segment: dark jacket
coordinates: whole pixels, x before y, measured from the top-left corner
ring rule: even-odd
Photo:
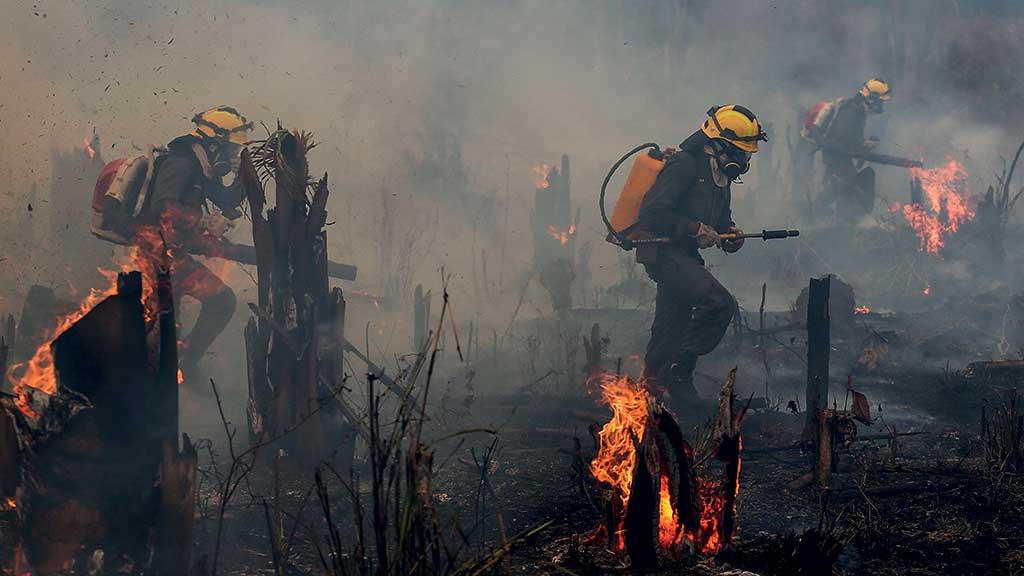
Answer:
[[[820,137],[819,142],[823,150],[823,161],[827,164],[832,164],[836,162],[848,162],[850,158],[849,152],[861,152],[865,150],[865,131],[867,120],[867,109],[863,96],[859,94],[841,101],[833,119]]]
[[[190,212],[201,214],[207,197],[207,189],[211,183],[204,173],[203,168],[191,146],[198,140],[191,136],[183,136],[172,141],[167,145],[168,152],[157,159],[149,203],[146,212],[148,219],[158,219],[160,215],[170,207],[174,207]]]
[[[642,229],[658,237],[671,237],[679,239],[677,246],[692,254],[697,254],[697,244],[691,236],[699,221],[724,233],[734,225],[731,213],[731,191],[729,185],[720,187],[715,184],[710,164],[710,157],[703,151],[709,139],[699,130],[682,142],[678,152],[669,158],[649,192],[645,195],[640,208],[639,221]]]

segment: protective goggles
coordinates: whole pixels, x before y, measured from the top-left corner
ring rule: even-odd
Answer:
[[[755,116],[748,110],[740,106],[735,106],[731,109],[742,114],[758,127],[758,134],[750,136],[740,136],[730,128],[723,128],[719,122],[717,116],[717,112],[722,109],[722,106],[715,106],[709,109],[707,113],[721,136],[726,139],[745,142],[762,141],[768,142],[768,137],[757,121]]]

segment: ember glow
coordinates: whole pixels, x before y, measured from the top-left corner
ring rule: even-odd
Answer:
[[[859,315],[868,314],[872,311],[870,308],[866,306],[859,306],[854,309],[855,314]]]
[[[550,185],[548,178],[553,166],[543,162],[542,164],[531,166],[531,170],[534,176],[534,185],[536,189],[548,189]]]
[[[569,241],[576,233],[576,225],[572,224],[567,230],[562,230],[552,225],[548,226],[547,231],[549,236],[559,241],[563,246],[567,245]]]
[[[974,218],[976,210],[967,185],[967,172],[961,163],[950,157],[944,165],[933,169],[911,168],[912,175],[919,184],[923,194],[922,204],[894,205],[891,210],[902,212],[906,220],[914,230],[920,241],[919,250],[937,255],[945,244],[946,238],[960,228],[963,223]]]
[[[95,158],[95,150],[91,144],[91,143],[87,137],[83,138],[83,142],[85,150],[91,160]]]
[[[600,447],[590,466],[591,472],[599,482],[612,488],[619,513],[613,547],[620,552],[625,548],[624,528],[625,512],[630,497],[636,460],[636,442],[643,438],[646,427],[652,420],[651,415],[655,401],[642,382],[635,382],[631,378],[602,374],[592,379],[602,396],[598,402],[612,409],[612,419],[599,430]],[[704,479],[698,479],[700,519],[698,527],[679,526],[678,512],[672,504],[668,475],[662,474],[660,479],[659,502],[659,543],[663,550],[670,551],[685,538],[694,543],[701,554],[713,555],[722,549],[720,528],[726,504],[720,483]]]
[[[4,502],[4,506],[9,510],[12,510],[17,508],[17,504],[15,500],[12,498],[7,497]]]

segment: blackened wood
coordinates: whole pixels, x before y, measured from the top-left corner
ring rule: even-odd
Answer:
[[[816,448],[819,428],[819,412],[827,406],[828,400],[829,373],[830,331],[829,304],[830,277],[826,276],[819,279],[812,278],[809,283],[807,317],[807,339],[808,343],[806,393],[806,414],[803,435],[804,442]]]
[[[818,422],[817,447],[814,470],[816,479],[820,488],[825,489],[830,488],[833,465],[832,418],[834,414],[831,410],[824,409],[819,412]]]
[[[156,443],[171,443],[177,449],[179,402],[178,361],[177,354],[178,350],[173,290],[169,270],[161,270],[157,276],[158,335],[159,339],[153,399],[156,401],[149,406],[152,425],[150,432]]]
[[[141,276],[123,274],[118,281],[120,292],[104,300],[55,340],[52,346],[59,387],[86,397],[92,408],[71,413],[63,422],[63,430],[34,446],[33,475],[39,483],[28,497],[24,531],[30,559],[39,573],[57,572],[63,565],[96,548],[104,549],[114,572],[123,561],[143,566],[148,556],[150,530],[156,518],[158,500],[153,489],[162,452],[150,432],[152,415],[146,408],[154,404],[153,390],[148,386],[145,313],[141,300]]]
[[[267,424],[266,420],[272,401],[273,394],[267,378],[267,340],[261,336],[256,318],[250,317],[244,331],[246,354],[248,393],[246,408],[250,444],[259,444],[264,440],[267,432]]]
[[[176,444],[169,441],[163,444],[160,471],[160,510],[156,530],[154,557],[151,573],[162,576],[187,576],[192,573],[192,551],[194,544],[193,537],[196,497],[198,488],[197,475],[198,454],[186,433],[183,437],[182,450],[178,450]]]
[[[695,532],[699,526],[699,500],[696,475],[693,469],[693,450],[686,441],[678,424],[669,411],[660,405],[655,411],[656,436],[659,461],[662,470],[668,480],[671,501],[679,522],[686,532]]]
[[[634,569],[645,570],[654,568],[658,565],[659,555],[659,522],[660,470],[656,445],[652,433],[645,431],[644,438],[636,442],[635,464],[629,497],[626,507],[623,526],[626,551]]]
[[[21,465],[20,461],[21,449],[21,444],[15,423],[14,408],[13,403],[4,398],[0,403],[0,510],[2,510],[7,499],[15,498],[17,488],[21,482]]]

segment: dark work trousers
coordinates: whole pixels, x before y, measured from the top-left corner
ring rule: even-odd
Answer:
[[[659,254],[656,263],[646,265],[649,276],[657,283],[656,309],[645,359],[644,376],[667,390],[674,401],[686,399],[677,396],[693,396],[696,392],[691,381],[697,358],[714,350],[723,338],[732,319],[736,306],[734,298],[713,276],[698,256],[688,254],[683,250],[666,250]]]
[[[824,204],[834,204],[836,222],[850,222],[855,223],[873,211],[875,200],[875,171],[870,167],[859,170],[851,158],[823,152],[823,160],[825,167],[823,179]]]

